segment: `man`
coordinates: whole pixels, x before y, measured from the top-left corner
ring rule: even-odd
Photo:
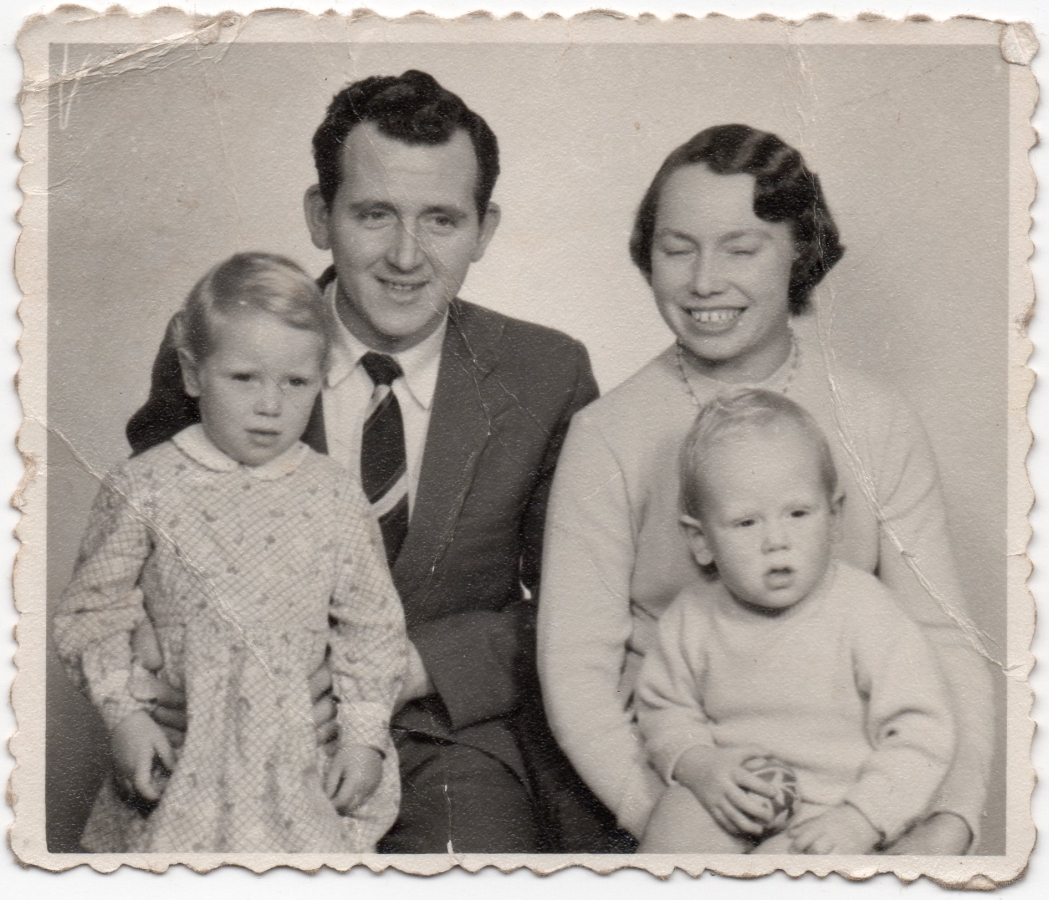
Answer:
[[[304,440],[358,472],[381,525],[392,574],[403,602],[411,645],[408,679],[393,727],[401,765],[403,796],[400,818],[380,847],[384,852],[519,852],[614,849],[606,812],[582,787],[554,746],[541,711],[534,669],[534,619],[547,491],[571,415],[598,395],[585,347],[559,332],[511,319],[456,298],[471,264],[480,260],[499,223],[499,209],[490,199],[499,170],[497,140],[485,122],[427,74],[412,70],[399,77],[371,77],[337,94],[312,142],[319,181],[305,193],[306,221],[315,246],[331,251],[334,265],[319,280],[335,313],[340,335],[323,391]],[[184,394],[169,330],[154,367],[151,397],[128,425],[128,439],[136,453],[165,439],[198,419],[195,402]]]

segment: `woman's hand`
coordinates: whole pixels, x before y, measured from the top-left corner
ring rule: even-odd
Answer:
[[[933,815],[916,825],[884,851],[889,855],[962,855],[970,851],[973,839],[973,835],[967,823],[955,813],[940,812]]]
[[[849,855],[864,855],[872,853],[880,838],[880,834],[859,810],[849,804],[842,803],[827,810],[821,814],[798,825],[788,828],[787,834],[791,838],[794,851],[802,853],[822,855],[836,854]]]
[[[351,813],[367,800],[379,785],[382,772],[382,754],[371,746],[352,744],[338,749],[331,758],[325,778],[324,788],[336,809],[341,814]]]
[[[763,835],[771,820],[772,807],[761,798],[774,799],[777,789],[742,766],[748,759],[769,755],[759,747],[747,747],[726,749],[698,746],[690,749],[681,756],[674,770],[674,779],[689,789],[723,829],[730,834],[757,837]]]

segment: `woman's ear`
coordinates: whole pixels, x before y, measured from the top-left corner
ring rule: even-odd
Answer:
[[[687,515],[682,515],[679,520],[680,526],[694,558],[699,565],[704,567],[709,566],[714,562],[714,556],[703,530],[702,525],[699,520]]]
[[[184,389],[187,395],[196,398],[200,396],[201,392],[199,376],[197,369],[197,364],[193,357],[187,351],[179,349],[178,354]]]

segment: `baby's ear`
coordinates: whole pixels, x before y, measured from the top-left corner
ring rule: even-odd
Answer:
[[[694,558],[700,566],[705,567],[710,566],[714,561],[714,556],[703,530],[700,521],[684,513],[679,520],[680,526]]]
[[[183,349],[179,349],[178,354],[183,383],[186,394],[192,397],[199,397],[201,393],[200,383],[197,369],[197,365],[192,355]]]
[[[830,508],[832,524],[832,537],[835,541],[841,539],[841,534],[842,514],[846,497],[844,491],[839,490],[831,499],[830,504]]]

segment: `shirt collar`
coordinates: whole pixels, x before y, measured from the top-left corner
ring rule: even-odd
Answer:
[[[435,391],[444,339],[447,328],[448,318],[446,314],[437,329],[418,344],[404,351],[389,354],[398,361],[404,374],[403,379],[411,395],[423,409],[430,409]],[[351,374],[367,352],[375,352],[346,328],[338,314],[336,306],[337,284],[336,278],[325,288],[325,297],[336,325],[337,336],[331,350],[329,367],[326,377],[326,385],[330,388],[335,387]]]
[[[241,464],[224,453],[208,438],[201,424],[197,423],[177,433],[171,440],[184,453],[199,464],[210,470],[218,472],[231,472],[242,469],[250,475],[261,480],[274,480],[294,472],[299,466],[308,451],[308,447],[301,442],[297,442],[277,457],[259,466],[249,466]]]

